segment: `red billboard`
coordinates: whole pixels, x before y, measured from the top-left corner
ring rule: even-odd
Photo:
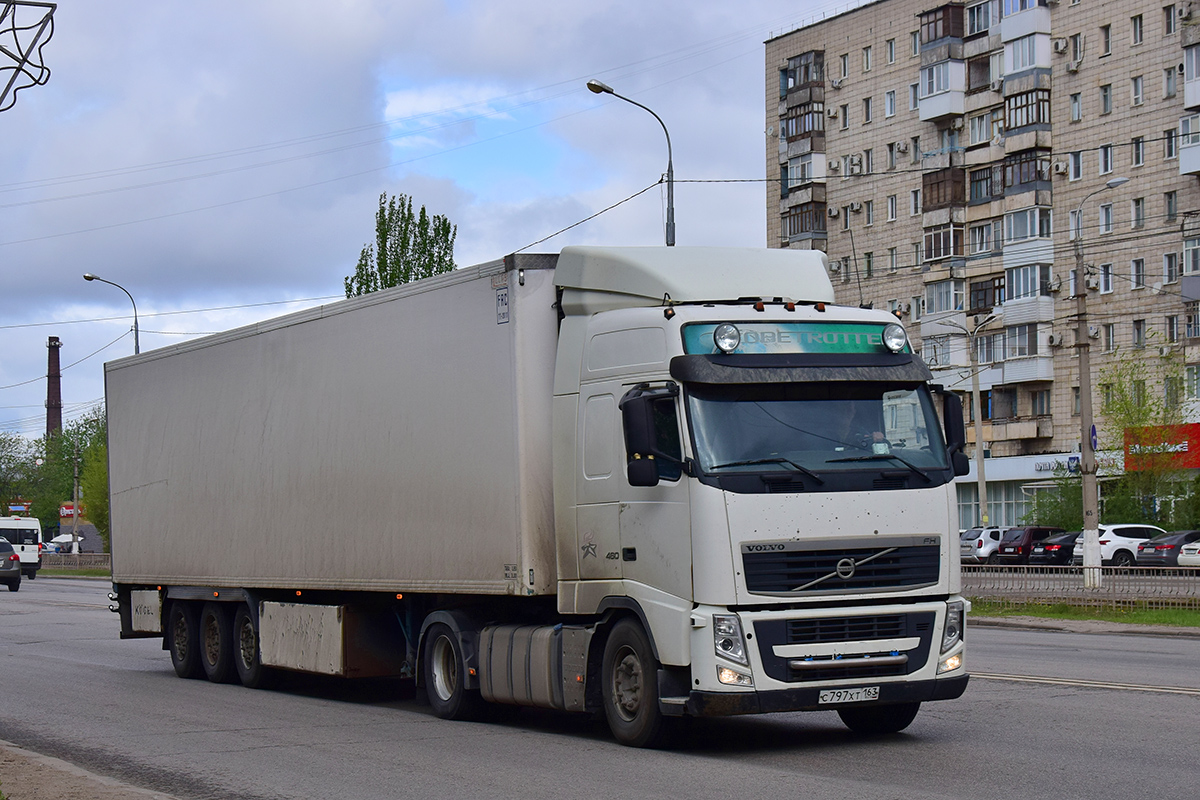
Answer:
[[[1137,428],[1126,428],[1124,439],[1125,470],[1138,471],[1149,469],[1200,469],[1200,423],[1166,426],[1149,426]]]

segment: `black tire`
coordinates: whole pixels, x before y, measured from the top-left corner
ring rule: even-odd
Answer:
[[[202,608],[199,618],[198,635],[200,661],[205,675],[210,682],[217,683],[230,682],[234,677],[234,641],[231,614],[228,604],[215,602],[206,602]]]
[[[621,744],[634,747],[655,747],[665,742],[667,731],[667,722],[659,707],[657,676],[659,665],[644,631],[638,622],[628,618],[620,621],[614,626],[605,646],[602,668],[602,691],[605,716],[615,739]]]
[[[7,587],[10,592],[15,592],[19,591],[21,582],[20,576],[19,576],[7,582]]]
[[[37,569],[32,569],[34,570],[29,570],[24,573],[31,581],[37,577]]]
[[[1121,550],[1115,553],[1112,562],[1115,567],[1128,567],[1136,565],[1134,556],[1127,551]]]
[[[862,707],[850,707],[838,709],[838,713],[844,724],[854,732],[863,735],[879,735],[896,733],[905,729],[915,719],[920,707],[920,702]]]
[[[443,719],[458,720],[475,720],[480,718],[486,704],[478,691],[465,689],[465,666],[460,643],[456,634],[444,623],[435,623],[427,630],[422,653],[422,675],[428,698],[435,714]]]
[[[172,603],[168,612],[168,623],[165,635],[173,666],[179,677],[189,679],[202,677],[203,671],[200,663],[198,629],[198,611],[194,603],[182,601]]]
[[[996,565],[1000,563],[1000,558],[997,552],[993,552],[987,557],[986,562],[989,565]]]
[[[260,658],[260,644],[258,627],[249,607],[244,604],[239,604],[235,614],[232,628],[234,647],[233,660],[238,679],[245,687],[255,689],[266,689],[273,683],[274,671],[262,665]]]

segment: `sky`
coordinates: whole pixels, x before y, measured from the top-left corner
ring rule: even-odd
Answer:
[[[0,429],[35,438],[45,433],[47,337],[60,338],[64,419],[74,419],[103,401],[103,362],[133,354],[132,302],[120,288],[82,279],[85,271],[123,286],[137,304],[141,352],[343,298],[343,284],[372,235],[380,195],[404,194],[457,225],[455,261],[465,267],[516,252],[555,252],[569,244],[656,245],[664,242],[666,141],[659,123],[643,109],[585,88],[592,77],[657,112],[671,135],[678,245],[765,246],[764,41],[849,6],[825,1],[662,2],[530,0],[324,0],[213,0],[207,3],[58,0],[51,38],[40,51],[50,79],[20,91],[0,119]],[[18,23],[37,23],[45,9],[19,6]],[[0,34],[9,51],[29,40]],[[10,75],[0,53],[0,86]]]

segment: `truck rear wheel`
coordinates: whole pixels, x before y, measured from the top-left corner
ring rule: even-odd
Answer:
[[[173,666],[178,676],[182,678],[199,678],[203,673],[200,663],[198,628],[198,613],[194,603],[177,601],[171,604],[168,614],[168,624],[166,633],[167,643]]]
[[[856,733],[867,735],[875,735],[895,733],[905,729],[915,719],[920,707],[920,702],[905,703],[855,708],[846,708],[838,709],[838,713],[844,724]]]
[[[211,602],[206,602],[201,611],[199,625],[200,660],[205,674],[209,681],[216,683],[229,682],[234,673],[234,641],[232,623],[226,604]]]
[[[484,702],[479,692],[465,689],[465,667],[460,644],[457,635],[446,624],[436,623],[430,627],[426,635],[423,653],[423,677],[429,701],[435,713],[443,719],[462,720],[476,720],[481,714]]]
[[[665,737],[666,723],[658,704],[657,678],[658,663],[654,656],[648,639],[640,624],[631,619],[624,619],[616,624],[608,638],[603,655],[602,688],[605,715],[611,731],[620,744],[637,747],[651,747],[661,743]]]
[[[239,603],[233,623],[234,655],[233,659],[238,678],[245,687],[254,689],[267,688],[273,675],[272,671],[261,664],[259,632],[253,615],[247,605]]]

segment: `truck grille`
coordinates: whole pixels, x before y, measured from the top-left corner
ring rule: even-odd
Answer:
[[[935,620],[934,612],[913,613],[764,621],[755,622],[753,626],[765,672],[772,678],[789,683],[837,680],[848,680],[907,675],[925,666],[930,651]],[[792,665],[796,658],[775,654],[776,645],[807,645],[846,644],[844,648],[823,648],[832,651],[801,658],[802,663],[798,668]],[[917,647],[904,651],[885,649],[871,643],[908,638],[918,640]],[[906,657],[900,664],[898,656]]]
[[[908,589],[938,583],[940,567],[940,544],[912,544],[908,542],[918,537],[905,537],[905,542],[872,542],[872,546],[840,547],[809,549],[809,542],[765,545],[743,545],[743,564],[747,591],[760,594],[788,594]],[[920,537],[925,541],[938,541],[938,537]]]

